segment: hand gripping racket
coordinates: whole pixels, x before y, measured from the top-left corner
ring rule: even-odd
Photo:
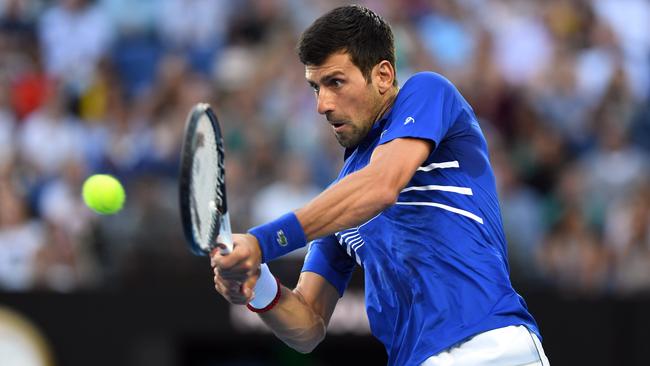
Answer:
[[[217,116],[206,102],[194,105],[187,118],[181,155],[181,166],[179,184],[179,192],[181,216],[185,237],[192,252],[197,255],[207,256],[215,248],[220,247],[222,255],[232,252],[232,236],[226,198],[224,155],[224,144]]]

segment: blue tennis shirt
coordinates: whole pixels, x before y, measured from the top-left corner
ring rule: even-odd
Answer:
[[[486,142],[472,109],[452,84],[437,73],[426,72],[413,75],[399,92],[392,108],[380,121],[376,122],[366,138],[355,148],[347,149],[345,163],[337,180],[366,166],[375,147],[397,138],[417,138],[432,141],[436,147],[399,195],[397,203],[361,225],[311,242],[302,271],[316,272],[328,280],[342,295],[357,264],[364,269],[366,308],[372,333],[385,345],[390,365],[418,365],[428,358],[478,333],[511,325],[523,325],[539,336],[538,328],[524,301],[515,291],[510,283],[506,245],[493,173],[489,162]]]

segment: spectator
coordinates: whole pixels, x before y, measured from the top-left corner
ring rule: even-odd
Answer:
[[[253,225],[258,225],[281,216],[285,212],[291,211],[304,205],[320,193],[319,188],[310,183],[311,179],[310,169],[302,158],[295,156],[286,156],[281,159],[284,163],[281,168],[282,170],[279,174],[279,179],[267,186],[260,189],[253,199],[255,203],[253,213]]]
[[[66,96],[57,84],[53,83],[48,88],[46,100],[43,106],[27,117],[19,132],[19,152],[30,170],[44,178],[49,178],[57,175],[67,160],[82,153],[83,131],[79,123],[66,109]]]
[[[576,207],[567,207],[557,224],[549,233],[538,253],[539,264],[542,269],[542,273],[551,285],[569,293],[579,293],[588,294],[601,293],[605,290],[607,270],[606,254],[601,245],[595,232],[589,229],[580,209]]]
[[[313,113],[314,97],[293,54],[297,34],[318,15],[335,5],[326,1],[269,0],[219,1],[199,0],[140,1],[112,0],[0,0],[0,187],[0,287],[7,289],[42,288],[65,292],[118,279],[138,283],[138,269],[152,257],[163,267],[187,254],[180,237],[175,196],[178,159],[185,117],[191,105],[202,100],[212,103],[222,123],[226,145],[228,196],[233,228],[240,231],[269,218],[278,206],[285,212],[331,182],[344,159],[322,118]],[[437,70],[449,76],[474,107],[482,128],[490,139],[514,277],[531,286],[545,285],[582,294],[610,291],[631,296],[649,291],[647,188],[650,171],[650,67],[649,4],[646,0],[547,1],[481,0],[429,1],[367,0],[368,5],[387,15],[396,34],[398,76],[421,70]],[[98,218],[80,204],[79,191],[82,178],[93,172],[115,173],[124,181],[129,199],[121,215]]]
[[[13,144],[15,121],[8,102],[7,88],[5,83],[0,78],[0,173],[3,171],[3,167],[6,167],[13,159],[13,151],[14,149]],[[1,173],[0,178],[3,177]]]
[[[618,119],[619,115],[608,115],[602,115],[602,124],[599,132],[597,148],[586,154],[581,163],[586,173],[586,179],[589,183],[584,194],[591,203],[595,213],[595,223],[602,227],[605,213],[609,207],[613,207],[626,197],[629,187],[637,186],[650,175],[647,155],[629,143],[626,129]]]
[[[497,179],[497,185],[503,217],[504,230],[508,243],[509,262],[513,273],[513,280],[524,282],[530,285],[539,280],[536,258],[536,254],[539,250],[544,232],[546,228],[544,220],[544,209],[542,197],[521,181],[506,153],[498,143],[489,143],[492,148],[491,159]]]
[[[618,293],[626,295],[635,295],[650,293],[650,241],[650,191],[647,180],[635,190],[631,190],[625,202],[618,205],[609,212],[605,226],[605,238],[609,248],[613,252],[614,266],[614,287]]]
[[[45,244],[45,236],[42,223],[30,217],[25,196],[18,191],[12,182],[6,179],[0,179],[0,288],[5,290],[16,291],[28,290],[34,285],[35,275],[35,258],[38,251]]]
[[[61,79],[66,87],[71,88],[75,95],[83,92],[88,86],[99,60],[106,55],[114,36],[114,30],[107,16],[99,7],[88,0],[58,0],[56,4],[47,9],[39,20],[38,31],[45,62],[45,67],[49,75]]]

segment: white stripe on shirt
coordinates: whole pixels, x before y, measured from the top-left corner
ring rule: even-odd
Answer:
[[[412,186],[404,189],[399,193],[403,193],[411,191],[429,191],[433,190],[450,192],[457,193],[465,195],[473,195],[471,188],[454,186],[430,185],[424,186]]]
[[[355,231],[348,232],[341,234],[341,239],[347,240],[353,238],[358,237],[360,236],[359,232],[355,230]]]
[[[397,205],[404,205],[423,206],[427,206],[436,207],[465,216],[474,220],[483,225],[483,219],[476,215],[468,211],[446,205],[434,202],[396,202]]]
[[[447,162],[433,163],[423,167],[419,167],[416,171],[422,171],[427,172],[436,169],[457,168],[459,168],[459,162],[457,161],[449,161]]]
[[[363,241],[364,240],[360,237],[359,237],[357,238],[356,238],[349,240],[346,241],[348,245],[353,245]]]

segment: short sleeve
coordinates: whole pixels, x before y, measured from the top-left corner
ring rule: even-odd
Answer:
[[[349,282],[356,263],[353,259],[349,257],[334,235],[315,240],[311,242],[303,265],[302,272],[313,272],[322,276],[336,288],[340,296],[342,296]]]
[[[430,140],[438,146],[458,116],[463,106],[460,95],[451,82],[436,73],[429,72],[417,73],[410,78],[399,92],[391,112],[389,122],[380,139],[379,144],[383,144],[398,138],[410,137]]]

